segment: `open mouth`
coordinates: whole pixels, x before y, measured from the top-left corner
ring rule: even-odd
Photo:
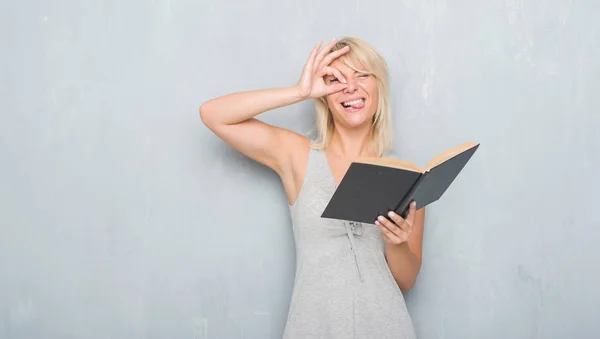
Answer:
[[[344,108],[350,108],[359,109],[363,107],[364,107],[365,102],[365,98],[361,98],[355,100],[343,102],[341,103]]]

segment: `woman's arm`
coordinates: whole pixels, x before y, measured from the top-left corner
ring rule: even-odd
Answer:
[[[319,52],[320,42],[314,47],[305,65],[301,76],[297,84],[287,87],[249,91],[230,94],[210,100],[200,106],[200,116],[204,124],[219,137],[237,150],[255,160],[273,169],[282,176],[291,167],[290,158],[291,152],[298,144],[306,145],[307,138],[289,130],[270,125],[254,118],[264,112],[312,98],[317,98],[329,93],[341,90],[347,86],[341,83],[329,85],[324,84],[323,76],[330,74],[340,75],[338,71],[328,66],[330,62],[344,53],[347,49],[330,52],[335,40]]]
[[[292,142],[297,141],[303,137],[291,131],[265,123],[254,117],[264,112],[299,102],[303,100],[295,86],[278,88],[248,91],[230,94],[210,100],[200,106],[200,116],[204,124],[219,137],[235,149],[249,157],[271,168],[280,174],[287,166],[287,161],[286,151]]]
[[[416,211],[413,205],[406,219],[403,219],[399,216],[395,214],[390,215],[394,223],[384,218],[378,220],[377,224],[384,234],[385,252],[388,265],[396,281],[402,292],[406,292],[413,288],[416,282],[421,266],[422,258],[422,248],[425,208],[422,208]]]

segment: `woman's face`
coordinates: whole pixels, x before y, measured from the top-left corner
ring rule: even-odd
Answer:
[[[347,128],[355,128],[365,126],[370,126],[372,122],[379,103],[379,93],[376,79],[373,75],[356,72],[345,64],[339,60],[334,60],[329,66],[338,69],[347,82],[347,86],[344,90],[327,95],[326,100],[336,125],[341,125]],[[337,79],[332,76],[326,76],[325,79],[326,84],[341,82],[341,79]]]

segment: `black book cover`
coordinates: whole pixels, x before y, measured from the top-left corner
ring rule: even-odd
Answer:
[[[479,144],[451,158],[432,168],[423,174],[420,179],[413,188],[401,201],[395,210],[398,213],[403,216],[406,216],[410,202],[414,200],[418,209],[426,206],[440,199],[445,192],[456,178],[478,148]]]
[[[412,170],[373,164],[357,162],[352,163],[343,178],[321,216],[321,217],[373,224],[379,215],[387,216],[388,211],[393,210],[404,216],[408,208],[410,202],[414,200],[417,204],[417,210],[438,200],[450,186],[477,149],[479,144],[448,159],[434,167],[424,173]]]

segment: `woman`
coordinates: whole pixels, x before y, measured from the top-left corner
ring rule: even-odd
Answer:
[[[230,94],[206,102],[200,108],[201,119],[210,130],[238,151],[274,170],[281,178],[291,213],[297,253],[296,278],[284,334],[284,338],[416,338],[415,331],[402,294],[413,287],[420,269],[424,210],[411,207],[406,219],[394,214],[390,215],[392,222],[382,217],[369,225],[320,218],[321,213],[350,164],[357,156],[391,156],[388,152],[391,142],[391,114],[389,106],[387,64],[371,45],[357,38],[345,38],[339,41],[333,40],[321,50],[321,41],[312,50],[298,82],[292,86]],[[308,99],[315,99],[318,137],[313,141],[300,134],[259,121],[255,117],[263,112],[299,102]]]

